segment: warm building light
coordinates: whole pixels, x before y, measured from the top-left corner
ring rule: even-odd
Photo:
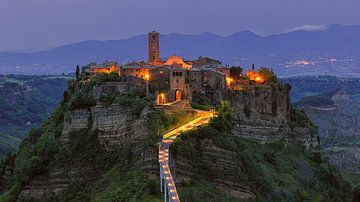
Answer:
[[[265,83],[267,80],[266,76],[260,73],[260,72],[249,70],[247,73],[247,77],[251,80],[256,82],[254,83],[260,84]]]
[[[226,83],[228,87],[230,87],[232,82],[233,82],[233,79],[229,77],[226,77]]]
[[[145,80],[149,81],[148,80],[150,79],[150,75],[149,74],[145,74]]]

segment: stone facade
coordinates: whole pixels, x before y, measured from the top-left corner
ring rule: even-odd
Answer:
[[[154,65],[158,64],[160,60],[159,53],[159,43],[160,34],[157,32],[154,31],[149,33],[148,42],[149,44],[148,49],[149,47],[148,54],[148,59],[149,63],[154,64]]]

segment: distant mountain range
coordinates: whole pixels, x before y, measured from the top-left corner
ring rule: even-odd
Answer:
[[[342,76],[360,76],[360,25],[347,26],[343,25],[331,25],[324,29],[312,31],[296,30],[291,32],[266,36],[261,36],[249,31],[238,32],[228,36],[221,36],[210,33],[204,33],[192,35],[188,34],[169,34],[161,36],[161,56],[164,57],[176,54],[189,59],[194,59],[200,56],[208,56],[221,60],[225,64],[247,67],[254,63],[258,66],[268,66],[274,69],[280,76],[317,75],[322,74]],[[0,74],[48,74],[73,72],[77,64],[84,65],[91,62],[117,61],[123,63],[134,60],[145,60],[147,56],[147,35],[145,34],[122,40],[100,41],[87,41],[61,46],[38,52],[0,52]]]

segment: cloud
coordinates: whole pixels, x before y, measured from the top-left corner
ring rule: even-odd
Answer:
[[[292,29],[286,32],[302,31],[322,31],[328,29],[328,27],[323,25],[306,25],[298,27]]]

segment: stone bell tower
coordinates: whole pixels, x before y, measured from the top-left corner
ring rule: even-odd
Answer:
[[[160,35],[158,32],[152,31],[154,32],[150,32],[148,36],[148,46],[149,50],[148,55],[148,62],[154,64],[152,65],[156,65],[158,64],[160,60],[159,55],[159,39]]]

